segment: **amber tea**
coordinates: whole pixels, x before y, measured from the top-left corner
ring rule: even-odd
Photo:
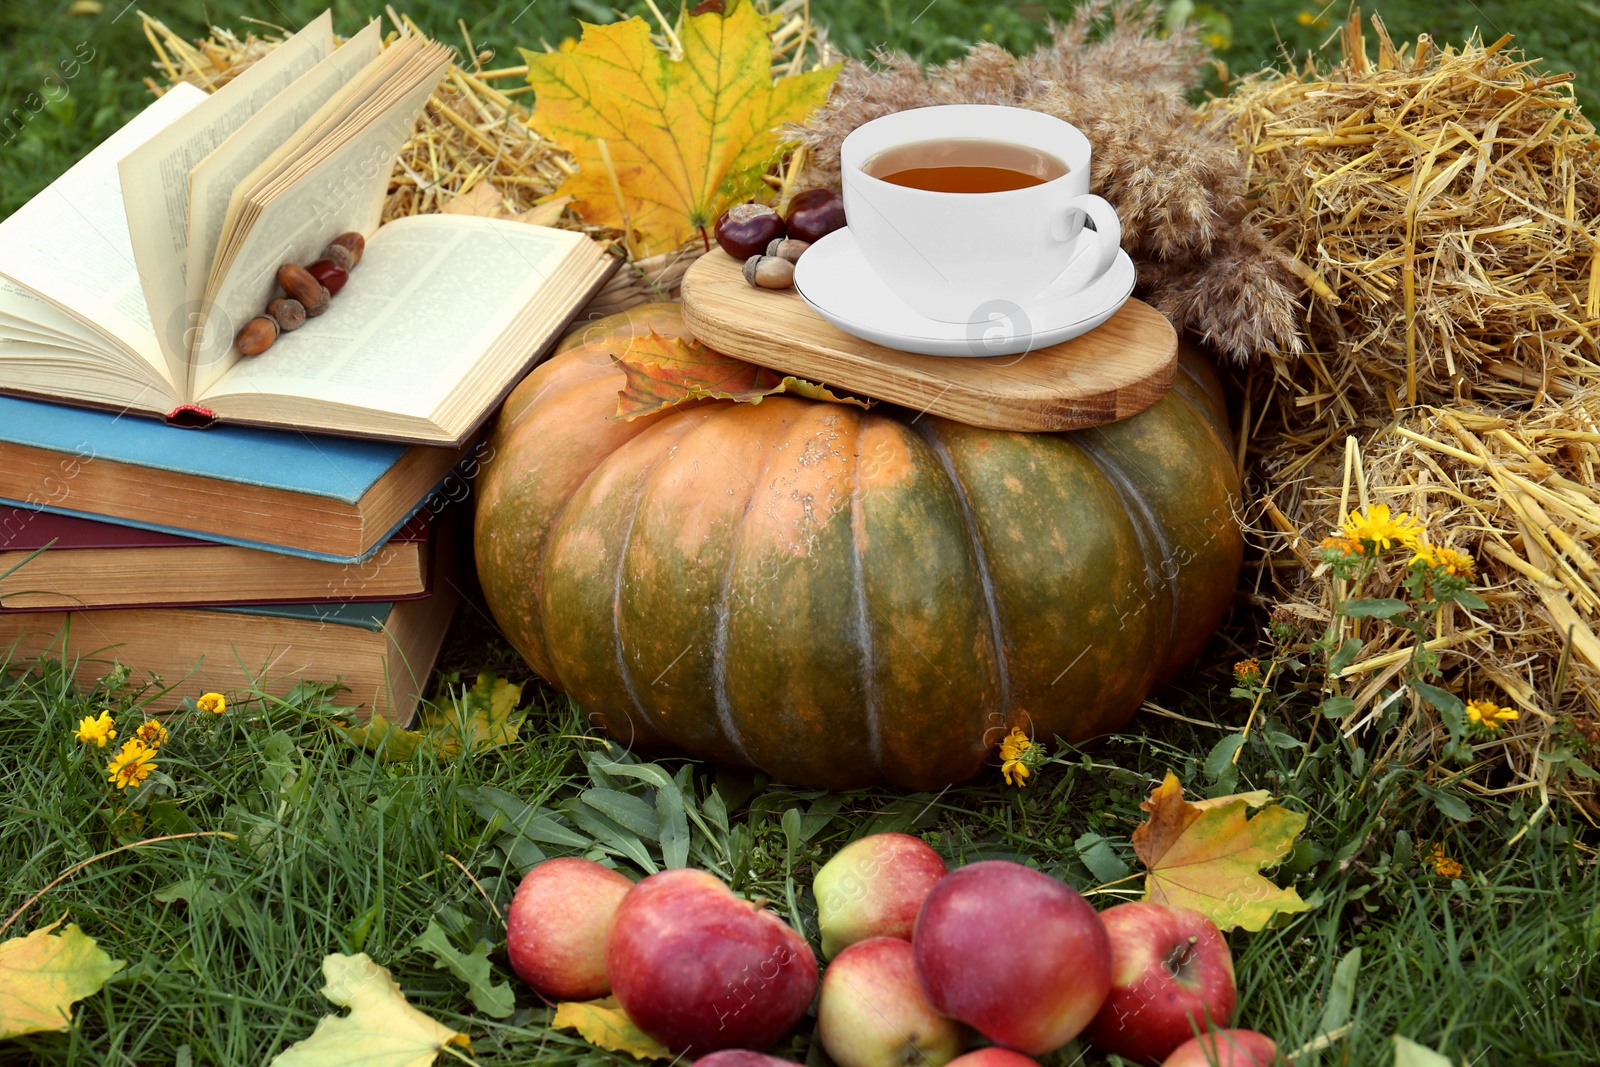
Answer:
[[[869,160],[862,169],[869,175],[896,185],[936,192],[969,193],[1000,192],[1036,186],[1067,174],[1069,167],[1054,156],[1029,146],[1004,141],[977,139],[940,139],[899,145],[884,150]]]

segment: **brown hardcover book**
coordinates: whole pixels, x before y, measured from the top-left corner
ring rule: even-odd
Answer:
[[[229,608],[148,608],[66,612],[0,612],[0,666],[16,667],[46,653],[73,665],[79,679],[86,682],[105,674],[116,662],[130,667],[132,683],[156,682],[183,697],[214,691],[234,696],[257,690],[280,696],[302,680],[341,683],[348,690],[339,700],[357,706],[363,719],[375,711],[403,725],[412,722],[458,601],[453,585],[446,580],[428,597],[390,604],[290,605]]]
[[[428,552],[430,524],[426,513],[415,518],[364,563],[332,563],[89,520],[0,506],[0,608],[30,610],[129,607],[216,606],[289,602],[381,602],[411,599],[425,595],[429,588]]]
[[[413,216],[380,225],[393,162],[449,62],[449,49],[407,31],[384,45],[377,21],[338,45],[326,13],[211,95],[187,83],[172,88],[0,225],[0,391],[200,425],[213,420],[454,447],[467,439],[618,265],[599,243],[577,232],[459,214]],[[352,231],[365,235],[365,252],[326,311],[251,358],[238,351],[234,337],[279,293],[275,277],[282,264],[310,264],[334,236]]]

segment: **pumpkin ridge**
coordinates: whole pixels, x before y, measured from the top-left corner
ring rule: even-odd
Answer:
[[[623,577],[625,572],[633,533],[637,518],[651,481],[662,464],[663,456],[672,450],[675,444],[655,456],[651,461],[641,477],[637,479],[635,497],[617,555],[617,564],[613,582],[611,622],[617,667],[624,691],[640,719],[658,735],[666,735],[659,723],[653,722],[639,695],[626,661],[621,630],[621,604]]]
[[[769,472],[777,452],[775,448],[770,451],[757,476],[749,485],[746,502],[728,544],[726,565],[716,607],[716,623],[713,647],[713,679],[712,694],[718,718],[728,739],[750,766],[757,766],[750,756],[737,727],[727,692],[727,646],[729,638],[729,604],[736,565],[739,558],[738,549],[744,537],[758,488]]]
[[[1126,505],[1130,516],[1137,515],[1137,521],[1133,524],[1145,562],[1147,587],[1154,589],[1149,576],[1164,577],[1169,603],[1167,634],[1162,644],[1162,657],[1171,645],[1180,623],[1180,598],[1176,569],[1171,576],[1163,576],[1161,563],[1175,558],[1174,548],[1149,502],[1138,486],[1108,453],[1118,449],[1096,429],[1090,428],[1074,439],[1073,443],[1088,457]],[[1150,551],[1152,541],[1159,554],[1153,557]]]
[[[857,411],[855,445],[851,475],[850,520],[852,554],[851,571],[856,607],[856,627],[862,662],[862,687],[868,746],[874,766],[881,769],[885,764],[881,717],[881,698],[874,662],[874,650],[868,613],[871,609],[867,596],[863,564],[864,515],[860,500],[861,449],[864,427],[868,416]]]
[[[974,516],[966,488],[962,482],[944,442],[936,434],[936,423],[931,420],[923,427],[918,427],[917,432],[928,444],[951,483],[960,506],[962,518],[972,545],[995,653],[996,683],[1000,721],[1009,725],[1012,706],[1010,667],[1003,628],[986,550]]]

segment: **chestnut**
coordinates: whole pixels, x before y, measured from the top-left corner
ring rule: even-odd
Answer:
[[[318,259],[306,267],[306,271],[329,291],[330,295],[337,295],[349,279],[349,271],[332,258]]]
[[[731,256],[742,261],[763,252],[773,239],[785,236],[785,221],[771,207],[752,203],[734,205],[720,217],[715,226],[714,235],[719,246]]]
[[[786,226],[787,236],[808,243],[817,241],[827,234],[844,226],[846,222],[842,201],[839,193],[829,189],[811,189],[796,194],[790,201]]]

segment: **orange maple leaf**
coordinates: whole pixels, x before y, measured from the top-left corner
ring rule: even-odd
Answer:
[[[1287,855],[1306,822],[1306,816],[1270,803],[1265,790],[1190,802],[1184,800],[1179,780],[1170,772],[1141,806],[1150,817],[1132,833],[1134,850],[1147,869],[1144,899],[1201,911],[1224,930],[1236,927],[1260,931],[1277,913],[1306,911],[1309,907],[1293,887],[1280,888],[1261,875],[1261,868],[1278,863]],[[1247,817],[1248,808],[1262,808],[1254,817]]]
[[[800,121],[824,102],[838,68],[833,66],[773,80],[767,21],[747,0],[731,0],[725,10],[685,16],[680,27],[682,59],[671,59],[652,45],[648,23],[637,17],[604,26],[583,24],[582,40],[571,50],[543,53],[523,51],[537,100],[530,124],[576,156],[579,170],[559,190],[576,198],[573,207],[586,222],[629,230],[628,247],[636,257],[678,246],[699,230],[702,236],[727,207],[748,198],[762,186],[759,176],[784,146],[776,130],[785,123]]]
[[[625,375],[625,384],[618,394],[617,418],[629,420],[691,400],[724,399],[757,404],[768,395],[791,393],[817,400],[867,407],[867,403],[853,397],[838,395],[821,385],[773,371],[718,352],[697,341],[688,342],[676,337],[666,337],[654,331],[632,338],[626,349],[615,357]]]

